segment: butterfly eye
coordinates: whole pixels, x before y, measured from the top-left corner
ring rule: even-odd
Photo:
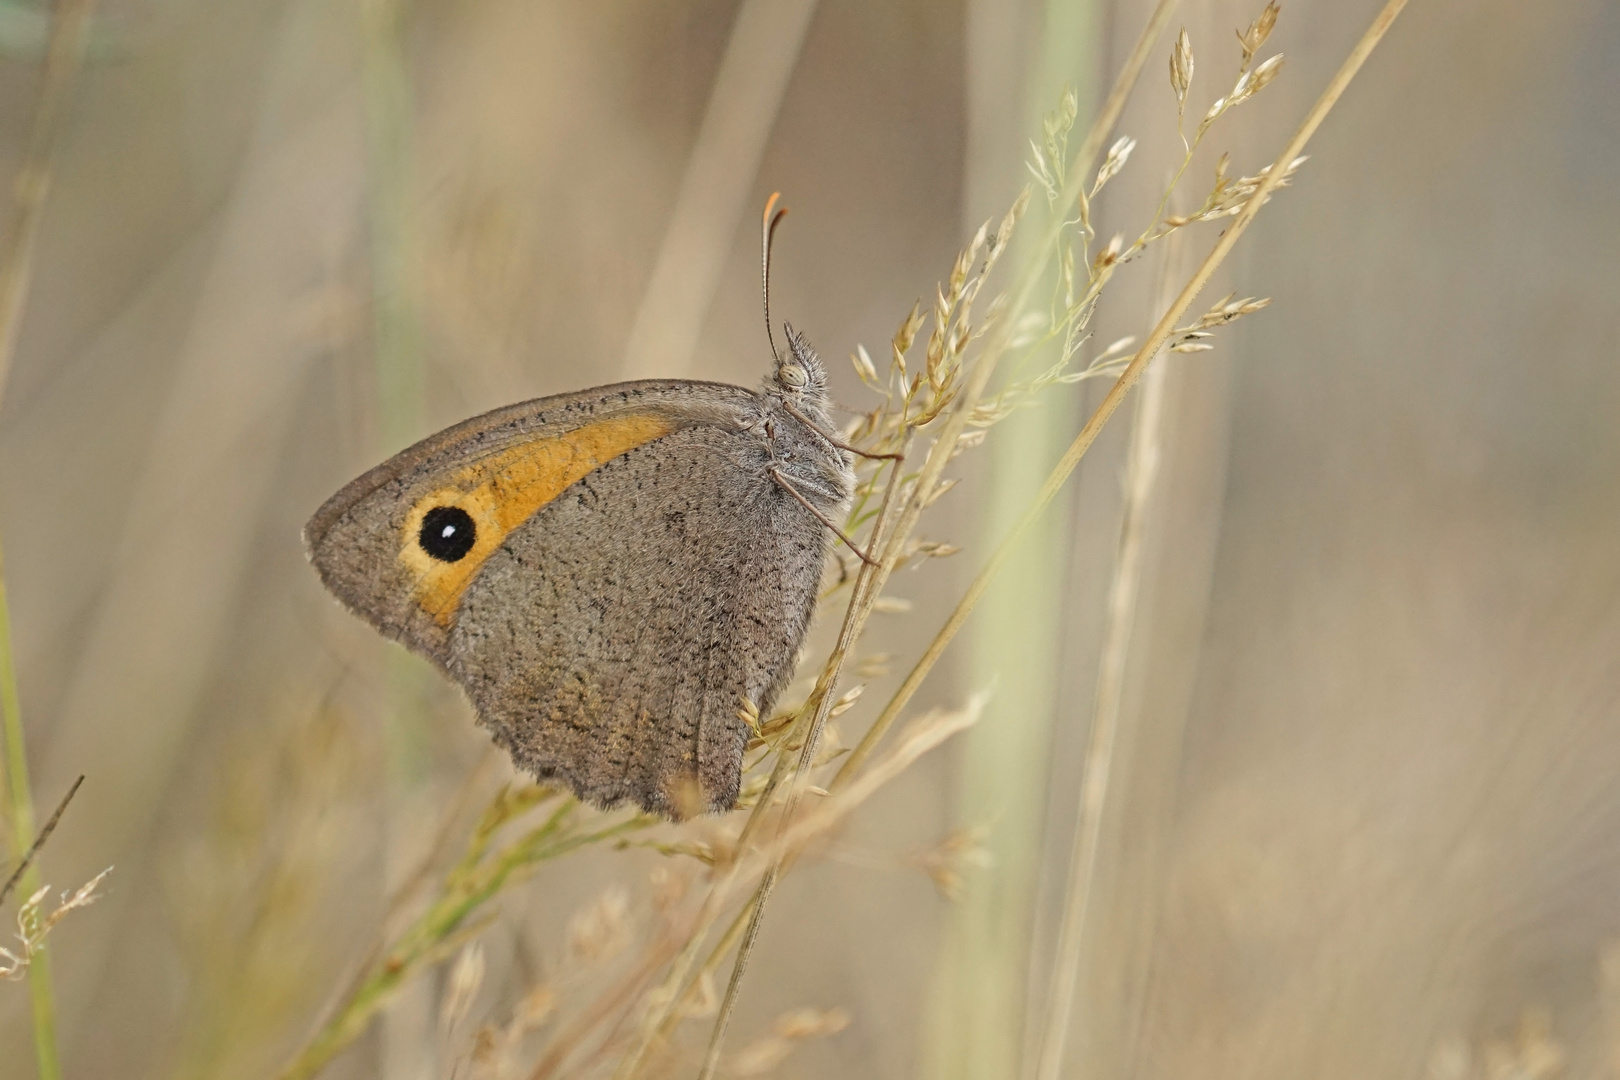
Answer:
[[[778,375],[779,381],[787,387],[797,389],[807,385],[808,377],[803,367],[796,364],[784,364],[779,367]]]
[[[453,563],[464,557],[475,546],[477,531],[473,518],[464,510],[455,506],[440,506],[429,509],[423,517],[418,539],[420,547],[430,556],[442,562]]]

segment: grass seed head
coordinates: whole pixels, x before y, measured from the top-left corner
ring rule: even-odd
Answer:
[[[874,365],[864,345],[858,344],[855,351],[851,355],[852,365],[863,384],[873,387],[878,386],[878,376]]]
[[[858,700],[866,689],[866,684],[856,684],[840,696],[829,711],[828,718],[833,719],[848,711]]]
[[[955,828],[940,843],[910,860],[926,873],[944,900],[955,901],[960,897],[967,870],[990,866],[990,856],[984,845],[988,835],[987,829],[982,826]]]
[[[452,967],[447,981],[440,1013],[441,1030],[452,1033],[465,1019],[483,983],[486,972],[485,956],[482,944],[476,941],[461,949]]]
[[[1280,10],[1279,5],[1272,0],[1247,30],[1237,33],[1242,51],[1242,67],[1246,69],[1252,61],[1254,55],[1263,45],[1269,36],[1274,26]]]
[[[1185,28],[1182,28],[1174,45],[1170,59],[1170,81],[1178,102],[1178,114],[1184,111],[1194,70],[1194,58],[1189,36]]]
[[[1234,106],[1255,96],[1279,74],[1285,59],[1284,55],[1280,53],[1271,57],[1252,70],[1241,75],[1230,96],[1228,106]]]
[[[843,1009],[817,1010],[810,1007],[784,1013],[773,1023],[771,1032],[747,1044],[732,1057],[729,1072],[739,1077],[760,1076],[774,1071],[800,1043],[815,1038],[831,1036],[843,1030],[851,1020]]]
[[[630,939],[628,894],[620,885],[607,888],[591,905],[576,914],[569,922],[567,932],[567,948],[572,957],[587,964],[610,959],[627,947]]]
[[[1110,148],[1102,165],[1099,169],[1090,196],[1095,197],[1106,183],[1123,169],[1138,141],[1126,135],[1117,140]]]

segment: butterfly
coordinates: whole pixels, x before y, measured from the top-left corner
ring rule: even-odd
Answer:
[[[689,379],[625,382],[516,404],[477,416],[424,439],[350,482],[322,505],[303,530],[308,555],[323,584],[355,615],[427,659],[464,690],[493,739],[538,780],[568,784],[582,799],[605,808],[627,801],[674,819],[730,809],[737,801],[750,715],[767,716],[788,681],[814,608],[830,540],[850,503],[855,480],[848,447],[831,433],[826,371],[809,342],[787,324],[785,353],[770,338],[774,364],[759,389]],[[773,197],[765,213],[763,274],[768,338],[770,239],[782,215]]]

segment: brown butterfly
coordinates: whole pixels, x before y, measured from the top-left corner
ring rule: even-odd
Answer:
[[[627,800],[670,817],[730,809],[738,797],[742,756],[750,732],[743,709],[766,717],[789,677],[811,616],[834,522],[846,511],[855,484],[847,447],[830,434],[826,374],[810,344],[789,326],[786,346],[760,390],[686,379],[627,382],[512,405],[462,422],[414,445],[346,485],[319,509],[303,531],[309,556],[323,582],[353,613],[433,662],[467,692],[482,722],[518,764],[540,779],[564,781],[586,800],[605,807]],[[771,198],[763,229],[767,332],[770,239],[782,215]]]

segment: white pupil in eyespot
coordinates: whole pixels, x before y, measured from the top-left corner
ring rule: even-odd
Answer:
[[[454,525],[447,525],[442,530],[441,535],[444,539],[453,536],[456,530]]]

